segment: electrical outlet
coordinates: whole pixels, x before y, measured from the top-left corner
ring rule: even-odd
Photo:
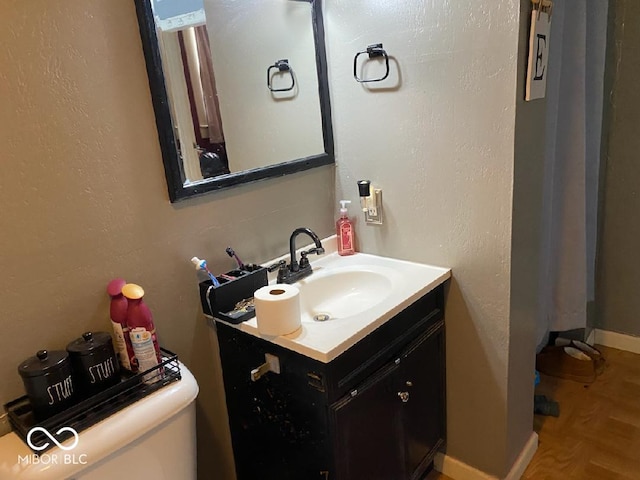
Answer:
[[[367,210],[365,213],[365,222],[368,224],[383,224],[382,213],[382,189],[373,189],[370,196],[367,199]]]

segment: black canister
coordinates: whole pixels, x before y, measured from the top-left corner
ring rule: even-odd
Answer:
[[[118,383],[120,379],[119,371],[120,366],[114,350],[111,334],[104,332],[86,332],[79,338],[68,344],[67,348],[79,390],[83,396],[90,396]]]
[[[35,416],[37,420],[43,420],[71,406],[77,399],[74,382],[72,375],[72,369],[68,353],[64,351],[52,351],[42,350],[37,352],[36,356],[30,357],[19,365],[18,371],[21,376]]]

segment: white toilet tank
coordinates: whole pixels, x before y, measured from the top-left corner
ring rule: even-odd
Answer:
[[[180,364],[182,379],[164,387],[78,434],[77,442],[72,438],[38,456],[34,455],[22,439],[13,432],[0,438],[0,480],[104,480],[138,478],[152,478],[156,480],[196,480],[196,454],[195,399],[198,393],[198,385],[192,374],[184,365]]]

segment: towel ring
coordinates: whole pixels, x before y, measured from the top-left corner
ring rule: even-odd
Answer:
[[[267,85],[270,91],[275,92],[281,92],[290,91],[294,88],[295,84],[295,80],[294,73],[289,63],[288,59],[282,59],[277,61],[272,65],[268,67],[267,72]],[[276,69],[278,73],[288,72],[291,77],[291,86],[284,88],[274,88],[271,81],[272,77],[271,73],[272,69]]]
[[[354,57],[353,72],[354,77],[356,81],[360,83],[375,82],[381,81],[387,78],[389,74],[390,67],[389,66],[389,56],[383,48],[383,43],[376,44],[370,45],[363,51],[358,52]],[[358,77],[357,72],[358,57],[363,54],[367,54],[370,59],[383,56],[385,60],[386,72],[382,77],[369,79],[363,79]]]

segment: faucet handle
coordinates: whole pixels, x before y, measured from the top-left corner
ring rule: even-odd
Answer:
[[[320,247],[315,247],[306,251],[302,251],[301,254],[301,258],[299,264],[300,268],[305,268],[309,266],[310,265],[309,261],[307,257],[310,254],[317,254],[319,255],[325,252],[324,248]]]
[[[267,271],[270,272],[272,272],[278,269],[282,269],[282,268],[286,267],[286,261],[284,260],[280,260],[280,261],[267,267]]]
[[[325,249],[322,247],[315,247],[305,251],[301,252],[301,256],[304,257],[305,257],[310,254],[317,254],[319,255],[325,253]]]

